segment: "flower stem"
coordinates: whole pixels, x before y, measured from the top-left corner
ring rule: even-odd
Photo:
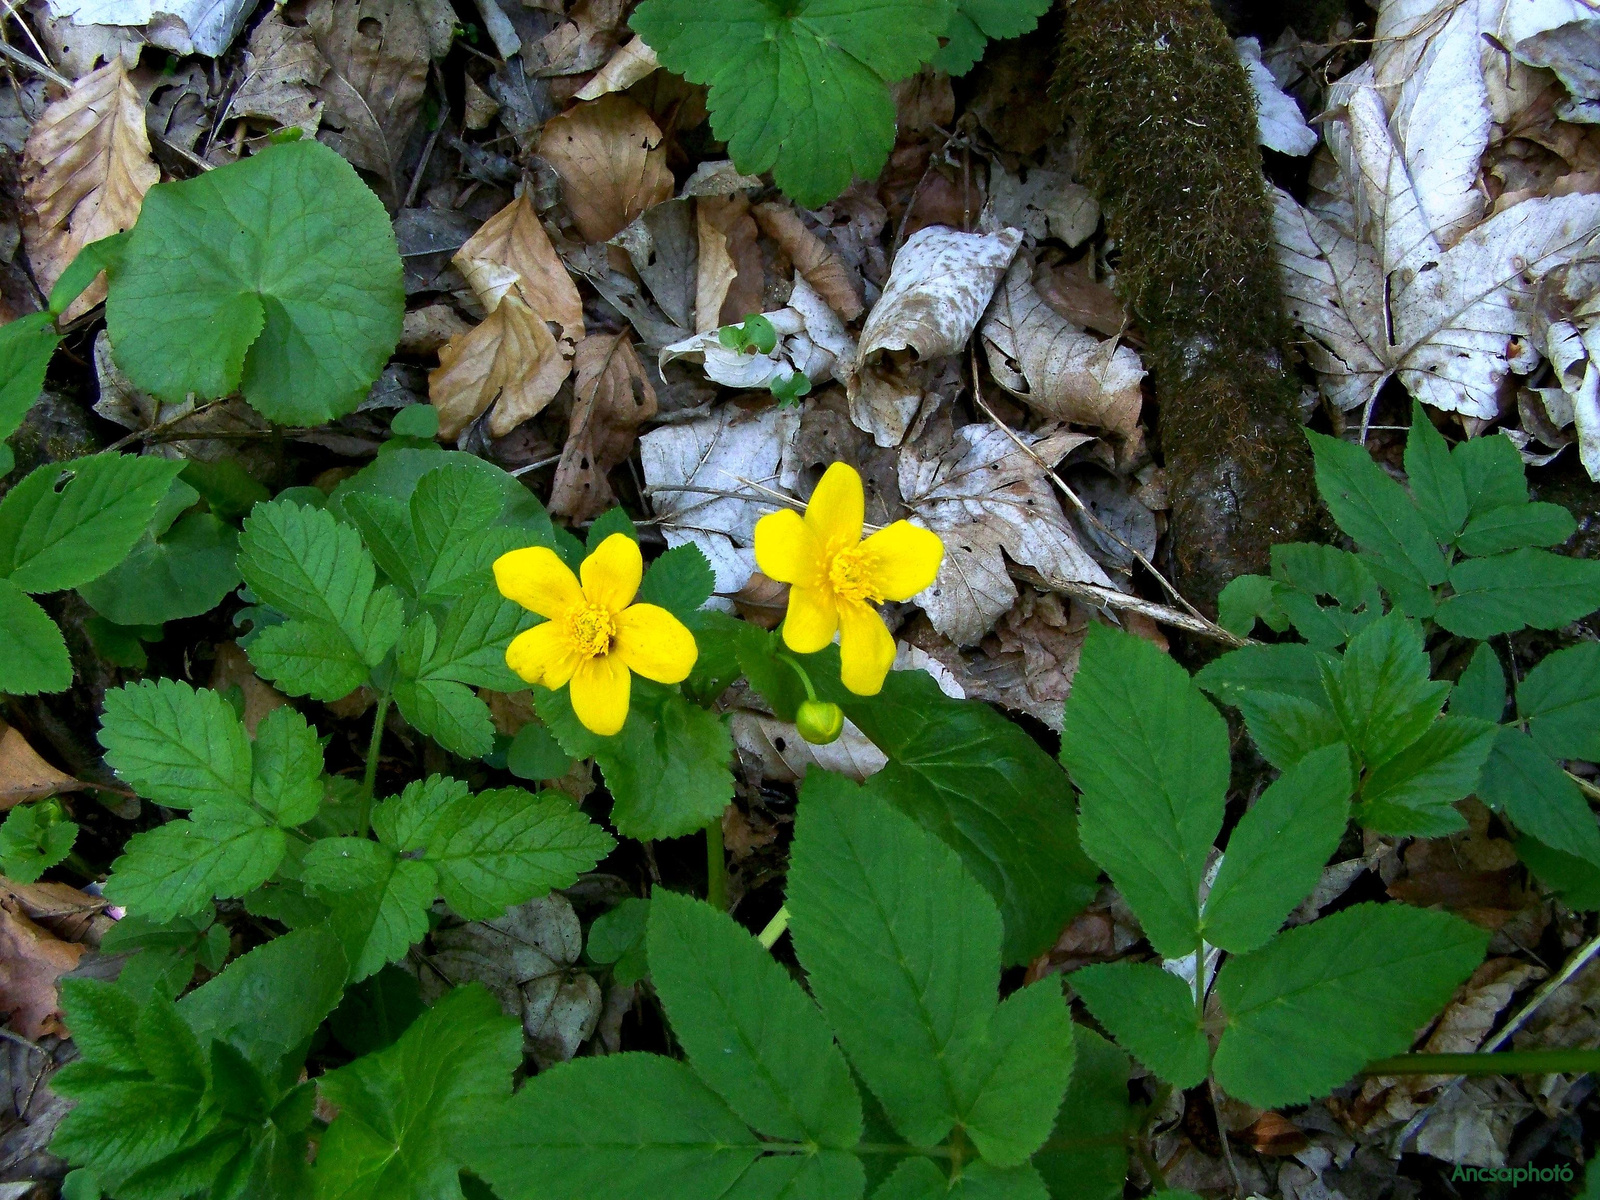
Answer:
[[[1506,1075],[1580,1074],[1600,1072],[1600,1049],[1553,1049],[1527,1051],[1426,1054],[1406,1054],[1370,1062],[1360,1073],[1370,1076],[1416,1075],[1464,1075],[1473,1076]]]
[[[720,814],[705,825],[705,834],[707,861],[707,901],[719,910],[726,911],[728,906],[727,876],[721,815]]]
[[[359,820],[359,836],[366,837],[370,828],[370,814],[379,759],[383,730],[391,701],[389,695],[383,693],[377,700],[360,795]]]
[[[785,904],[777,912],[757,937],[764,949],[770,950],[783,935],[787,931],[790,919],[790,912]]]
[[[799,677],[803,685],[808,700],[815,702],[818,698],[808,674],[798,661],[786,654],[781,653],[776,656],[792,667]]]

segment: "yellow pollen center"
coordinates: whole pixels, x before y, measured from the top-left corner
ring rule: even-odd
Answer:
[[[573,610],[568,617],[568,631],[574,650],[585,657],[596,657],[606,654],[610,651],[616,630],[612,616],[608,609],[601,605],[590,604]]]
[[[884,599],[875,586],[872,557],[857,546],[838,551],[831,559],[828,570],[829,583],[836,596],[843,600],[878,602]]]

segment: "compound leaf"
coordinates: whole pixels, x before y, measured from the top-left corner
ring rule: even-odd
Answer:
[[[1434,619],[1446,629],[1461,636],[1482,640],[1497,634],[1515,632],[1527,626],[1553,630],[1600,609],[1600,561],[1571,558],[1540,549],[1524,548],[1489,557],[1459,560],[1450,570],[1450,582],[1454,594],[1440,604]]]
[[[252,797],[252,750],[246,731],[226,699],[211,689],[197,689],[178,680],[160,679],[128,684],[105,692],[100,741],[117,776],[144,797],[170,808],[188,809],[212,803],[248,804]]]
[[[1117,1043],[1166,1081],[1179,1088],[1190,1088],[1205,1078],[1211,1053],[1197,1013],[1194,995],[1189,984],[1155,964],[1121,961],[1088,966],[1072,973],[1067,979],[1097,1020],[1116,1039]]]
[[[1600,643],[1584,642],[1550,654],[1534,667],[1517,686],[1517,710],[1534,742],[1552,758],[1600,762]],[[1478,654],[1491,653],[1484,647]]]
[[[106,885],[106,896],[151,920],[168,921],[204,910],[214,897],[240,897],[260,886],[276,871],[286,852],[285,833],[250,806],[217,800],[197,810],[193,819],[174,821],[130,838]]]
[[[1365,827],[1384,833],[1439,836],[1466,828],[1465,820],[1453,805],[1477,788],[1481,770],[1494,742],[1496,725],[1468,717],[1447,716],[1433,722],[1416,741],[1370,772],[1362,784],[1358,818]]]
[[[1430,666],[1418,628],[1398,613],[1390,613],[1353,636],[1338,664],[1322,664],[1323,685],[1348,743],[1366,767],[1382,764],[1416,741],[1437,717],[1450,690],[1450,684],[1430,680]]]

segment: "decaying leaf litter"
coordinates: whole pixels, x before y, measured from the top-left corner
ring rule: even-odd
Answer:
[[[892,613],[902,669],[928,670],[946,693],[999,704],[1045,741],[1054,737],[1088,626],[1110,622],[1191,657],[1231,637],[1212,623],[1215,597],[1174,590],[1172,513],[1147,331],[1118,296],[1120,252],[1085,169],[1082,135],[1048,87],[1067,6],[1024,40],[992,43],[976,72],[957,80],[931,69],[896,86],[897,138],[882,174],[811,210],[736,168],[708,129],[705,91],[659,69],[619,1],[312,0],[278,7],[137,0],[31,0],[7,21],[0,299],[7,321],[34,311],[81,246],[131,225],[150,186],[252,155],[279,129],[318,137],[360,170],[392,214],[408,308],[399,350],[357,412],[326,427],[272,430],[240,400],[172,405],[143,394],[112,363],[93,289],[69,312],[77,327],[15,445],[21,466],[90,452],[130,435],[150,453],[239,464],[265,488],[332,487],[377,452],[397,411],[431,404],[442,439],[520,474],[558,518],[580,528],[620,503],[655,549],[692,543],[709,558],[721,606],[769,626],[782,618],[784,590],[755,569],[753,525],[766,512],[803,503],[827,463],[848,461],[865,479],[869,526],[909,518],[940,533],[948,551],[935,586]],[[1580,515],[1575,554],[1594,557],[1600,417],[1600,16],[1582,0],[1390,0],[1377,6],[1306,3],[1231,30],[1255,94],[1303,418],[1363,439],[1395,474],[1411,396],[1452,439],[1509,436],[1535,471],[1535,489]],[[1289,1197],[1434,1194],[1455,1163],[1494,1166],[1580,1152],[1595,1112],[1589,1080],[1370,1081],[1285,1114],[1194,1094],[1169,1096],[1149,1115],[1153,1153],[1172,1187]],[[1469,830],[1435,843],[1352,834],[1299,920],[1355,896],[1443,907],[1495,932],[1489,958],[1418,1048],[1469,1051],[1509,1031],[1510,1046],[1591,1045],[1600,1037],[1600,967],[1588,964],[1516,1021],[1591,935],[1585,919],[1539,891],[1486,809],[1468,803]],[[666,844],[500,920],[440,928],[410,967],[424,985],[480,980],[520,1019],[535,1063],[651,1045],[661,1029],[641,986],[595,980],[592,920],[624,898],[689,876],[681,850]],[[147,655],[167,673],[240,690],[249,722],[283,700],[244,663],[225,617],[178,623],[119,662],[72,600],[63,616],[81,674],[65,696],[17,703],[0,742],[0,806],[56,795],[112,857],[137,808],[91,749],[100,695]],[[0,1179],[44,1182],[63,1169],[42,1149],[65,1106],[48,1092],[49,1067],[72,1053],[54,1006],[60,976],[112,972],[120,959],[97,948],[115,918],[71,862],[66,882],[7,880],[0,908],[9,1110],[0,1143]],[[884,760],[857,728],[818,748],[745,694],[727,697],[742,786],[724,821],[734,897],[757,927],[775,906],[796,780],[813,764],[861,778]],[[1110,887],[1030,969],[1030,977],[1139,953],[1142,932]],[[366,695],[328,705],[334,740],[355,762]],[[770,351],[733,348],[718,333],[762,313],[776,336]],[[490,707],[504,735],[533,720],[531,705],[499,696]],[[581,801],[596,783],[580,762],[561,785]],[[1555,641],[1536,634],[1515,648],[1529,662]],[[793,404],[774,397],[799,376],[810,389]],[[1600,630],[1580,623],[1559,640],[1593,640]]]

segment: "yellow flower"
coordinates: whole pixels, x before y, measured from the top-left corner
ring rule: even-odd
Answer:
[[[760,569],[769,577],[792,585],[783,630],[785,645],[800,654],[822,650],[840,632],[841,679],[847,689],[859,695],[877,695],[895,656],[895,642],[873,604],[886,600],[905,601],[932,584],[944,555],[939,536],[902,519],[862,540],[865,498],[859,473],[845,463],[831,464],[812,496],[804,517],[789,509],[764,516],[755,527],[755,556]]]
[[[570,682],[572,708],[583,725],[596,734],[615,735],[626,723],[633,672],[660,683],[678,683],[687,677],[699,654],[692,634],[674,615],[657,605],[632,603],[644,572],[641,551],[632,539],[621,533],[607,537],[580,566],[581,582],[551,549],[538,546],[510,551],[492,565],[500,593],[547,620],[515,637],[506,649],[507,666],[526,681],[557,690]]]

